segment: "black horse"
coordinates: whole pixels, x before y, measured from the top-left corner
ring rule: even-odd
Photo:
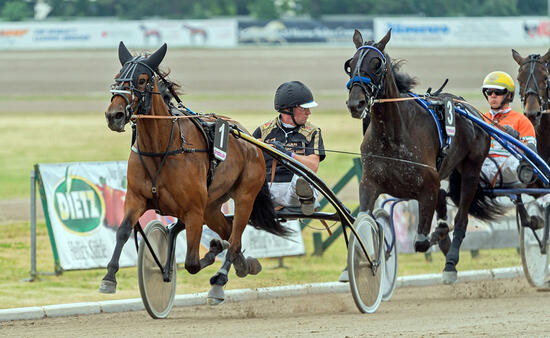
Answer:
[[[399,198],[419,200],[419,221],[414,246],[416,251],[426,252],[433,243],[428,237],[434,212],[437,208],[439,223],[434,238],[439,238],[440,246],[447,259],[442,277],[445,283],[454,283],[457,278],[456,264],[459,260],[459,250],[466,232],[469,214],[484,220],[490,220],[502,212],[494,198],[484,193],[480,185],[480,171],[490,146],[490,137],[464,117],[455,115],[456,133],[451,143],[444,152],[445,138],[441,137],[433,115],[417,101],[405,99],[416,84],[415,79],[406,74],[398,72],[400,63],[391,61],[384,48],[391,38],[391,30],[378,42],[371,41],[364,43],[360,32],[356,30],[352,39],[357,49],[354,56],[345,63],[345,70],[350,75],[348,108],[353,118],[371,117],[361,147],[362,177],[360,184],[360,211],[372,212],[375,201],[381,193],[386,193]],[[440,190],[440,181],[449,178],[449,195],[458,208],[454,223],[453,241],[449,244],[445,190]],[[452,94],[439,93],[431,100],[460,99]],[[464,103],[459,103],[467,110],[479,117],[480,113],[473,107]],[[382,102],[378,99],[388,99]]]
[[[548,67],[550,60],[550,49],[542,56],[536,54],[532,54],[526,57],[522,57],[518,52],[512,49],[512,56],[519,66],[517,80],[518,78],[520,98],[523,104],[523,112],[530,120],[535,128],[537,141],[537,153],[548,163],[550,163],[550,138],[544,133],[550,130],[550,115],[547,114],[550,107],[550,73]]]

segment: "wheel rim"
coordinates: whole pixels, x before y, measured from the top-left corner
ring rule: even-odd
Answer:
[[[174,265],[172,263],[172,277],[170,282],[164,282],[161,270],[155,261],[151,252],[143,240],[142,240],[138,256],[138,272],[141,296],[145,307],[150,315],[154,318],[165,318],[171,310],[175,294],[176,278],[176,274],[173,269]],[[159,221],[153,221],[147,225],[145,232],[150,244],[161,264],[165,264],[167,259],[168,236],[166,228]]]
[[[367,313],[371,313],[375,312],[380,304],[382,294],[381,289],[384,272],[384,255],[380,259],[380,264],[373,276],[372,268],[359,242],[353,233],[351,234],[348,251],[348,263],[350,286],[355,303],[361,312]],[[358,234],[363,242],[370,257],[374,260],[378,260],[379,237],[377,223],[367,214],[358,216],[354,226]]]
[[[385,241],[384,240],[386,256],[384,277],[382,285],[382,301],[388,301],[392,296],[396,286],[396,281],[398,269],[397,242],[395,242],[389,254],[387,251],[393,240],[394,236],[391,227],[389,214],[386,210],[379,208],[373,212],[374,217],[383,229]]]

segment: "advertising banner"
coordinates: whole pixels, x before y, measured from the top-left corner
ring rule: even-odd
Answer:
[[[126,191],[126,182],[127,162],[93,162],[46,164],[37,164],[42,202],[56,264],[65,270],[84,269],[106,267],[111,257],[116,241],[116,232],[123,218],[123,207]],[[245,256],[264,257],[276,257],[305,254],[305,250],[300,227],[297,221],[283,223],[295,232],[286,240],[248,226],[243,235],[243,250],[247,250]],[[137,254],[132,236],[125,245],[120,258],[120,267],[136,265]],[[140,223],[143,228],[152,220],[158,220],[167,225],[176,221],[174,217],[160,216],[150,209],[140,219]],[[176,263],[185,263],[186,243],[185,230],[178,235],[176,246]],[[210,240],[219,236],[204,226],[201,241],[201,256],[207,252]],[[232,212],[232,205],[228,202],[221,211]]]
[[[391,38],[391,46],[400,47],[502,47],[506,46],[517,47],[539,46],[546,47],[550,44],[550,19],[543,17],[463,17],[431,18],[383,17],[374,19],[374,31],[377,40],[383,37],[390,28],[392,29]]]
[[[156,48],[167,42],[169,47],[231,47],[237,45],[237,21],[232,19],[216,19],[212,20],[164,20],[130,21],[83,21],[61,22],[0,22],[0,50],[24,50],[85,48],[115,48],[121,40],[128,46],[134,48]]]
[[[347,20],[284,20],[262,21],[240,20],[238,23],[238,40],[240,44],[278,44],[311,43],[334,44],[340,45],[352,43],[354,29],[360,30],[366,40],[373,39],[373,23],[372,19],[357,20],[349,19]]]

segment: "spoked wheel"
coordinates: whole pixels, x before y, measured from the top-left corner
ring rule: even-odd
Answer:
[[[398,267],[397,244],[394,238],[394,233],[391,228],[390,218],[388,212],[383,209],[379,208],[374,210],[373,214],[376,221],[384,230],[384,241],[385,263],[385,271],[382,286],[382,300],[386,301],[390,300],[396,287],[396,283]]]
[[[171,310],[174,300],[176,288],[176,271],[174,271],[174,264],[172,264],[171,278],[171,282],[164,282],[162,273],[152,254],[144,240],[142,240],[138,252],[138,260],[137,264],[140,293],[145,307],[150,316],[155,319],[166,318]],[[164,225],[159,221],[154,220],[148,223],[144,232],[156,256],[161,264],[166,264],[168,247],[168,231]]]
[[[533,207],[529,208],[528,211],[529,215],[536,215],[544,217],[544,228],[537,230],[532,230],[531,228],[520,225],[520,252],[522,260],[523,271],[530,285],[534,287],[539,287],[543,285],[546,279],[548,272],[548,263],[549,263],[547,250],[548,244],[549,214],[549,207],[543,213],[539,206],[533,203]],[[542,254],[541,251],[542,249],[534,233],[543,244],[546,253]]]
[[[385,266],[384,254],[379,255],[379,247],[383,242],[382,233],[374,219],[366,213],[360,213],[353,225],[359,237],[359,240],[352,231],[348,245],[348,271],[351,291],[355,302],[359,310],[364,313],[374,313],[380,305],[382,298],[382,287],[384,278]],[[369,262],[360,242],[362,242],[369,258],[375,263],[374,269]]]

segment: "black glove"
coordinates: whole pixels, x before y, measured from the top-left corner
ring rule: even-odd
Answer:
[[[520,136],[520,133],[512,127],[508,125],[505,125],[503,126],[506,133],[507,133],[514,138],[519,140]]]
[[[292,152],[289,150],[285,148],[284,144],[278,141],[274,140],[274,141],[269,142],[269,144],[273,145],[277,150],[287,155],[288,156],[292,156]]]

